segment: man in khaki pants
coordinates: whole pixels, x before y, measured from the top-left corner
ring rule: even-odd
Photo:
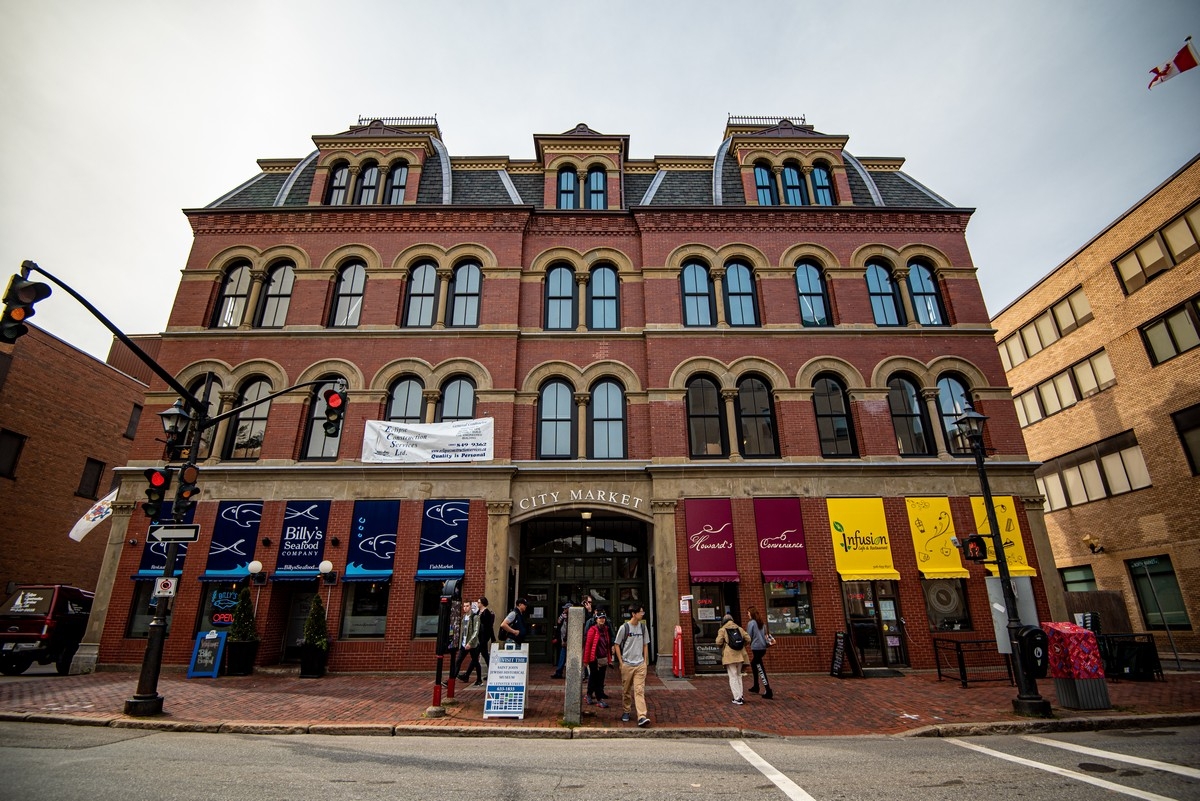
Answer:
[[[644,619],[644,606],[635,602],[629,607],[630,619],[619,628],[616,636],[614,653],[620,669],[623,693],[623,710],[622,721],[630,722],[632,709],[636,708],[638,727],[645,727],[650,724],[645,701],[645,686],[648,664],[648,650],[649,634]]]

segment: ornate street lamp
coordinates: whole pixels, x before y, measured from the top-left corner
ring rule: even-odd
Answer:
[[[159,414],[160,419],[169,444],[175,444],[184,433],[192,420],[192,416],[184,406],[181,400],[177,400],[172,406]]]
[[[983,442],[983,429],[987,416],[979,413],[967,402],[963,414],[953,422],[960,433],[969,443],[977,466],[988,523],[991,529],[992,545],[1003,593],[1004,603],[1008,619],[1007,627],[1011,660],[1019,694],[1013,701],[1014,710],[1019,714],[1031,716],[1050,717],[1052,705],[1038,694],[1035,677],[1029,672],[1023,659],[1020,632],[1022,627],[1017,608],[1017,604],[1003,542],[994,507],[985,464],[985,454]]]

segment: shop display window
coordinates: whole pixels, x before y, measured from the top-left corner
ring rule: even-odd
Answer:
[[[155,603],[170,603],[170,598],[154,598],[152,594],[155,585],[155,581],[137,581],[126,634],[127,638],[139,638],[144,639],[148,637],[149,625],[154,617],[156,609]],[[172,617],[169,605],[166,620],[166,634],[170,635]]]
[[[764,584],[764,591],[768,629],[774,636],[787,635],[812,635],[814,631],[810,586],[810,582],[792,581],[784,582],[768,582]]]
[[[340,637],[345,639],[358,638],[383,638],[385,634],[390,586],[389,582],[349,582],[344,585],[343,614]],[[434,618],[436,630],[436,607]],[[438,599],[440,604],[440,589]]]
[[[203,583],[202,604],[195,633],[213,630],[228,630],[232,622],[234,609],[239,598],[239,583],[233,582]]]
[[[922,579],[922,587],[925,597],[927,614],[931,631],[969,631],[973,630],[966,598],[965,580],[958,578]]]
[[[436,637],[438,626],[438,618],[443,581],[418,581],[416,585],[416,602],[414,620],[414,637]]]

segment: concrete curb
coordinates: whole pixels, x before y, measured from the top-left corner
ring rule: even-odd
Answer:
[[[136,718],[118,718],[111,721],[108,725],[113,728],[181,732],[214,733],[219,732],[221,724],[216,722],[179,721],[167,720],[155,720]]]
[[[1105,716],[1056,719],[1035,719],[1019,721],[1004,721],[985,723],[945,724],[930,725],[895,735],[897,737],[954,737],[1086,731],[1095,731],[1122,728],[1150,728],[1200,725],[1200,713],[1175,713],[1168,714],[1129,716]]]
[[[91,717],[53,713],[28,713],[23,718],[24,722],[39,723],[47,723],[85,726],[106,727],[111,725],[115,718],[101,717]]]

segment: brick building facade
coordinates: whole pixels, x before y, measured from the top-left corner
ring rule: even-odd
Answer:
[[[1200,160],[1197,156],[994,318],[993,323],[1031,457],[1043,463],[1038,472],[1039,487],[1046,498],[1046,526],[1072,609],[1095,601],[1089,596],[1074,596],[1072,592],[1113,591],[1122,594],[1132,631],[1153,633],[1161,650],[1169,649],[1168,628],[1181,651],[1200,651],[1196,629],[1200,619],[1200,379]],[[1100,621],[1103,629],[1115,632],[1127,628],[1120,618]]]
[[[202,452],[201,537],[184,561],[165,662],[186,663],[195,634],[211,627],[253,558],[271,579],[256,590],[264,665],[293,659],[300,618],[314,591],[328,600],[332,670],[427,669],[432,663],[438,590],[444,577],[463,574],[466,597],[488,596],[500,616],[518,594],[529,598],[534,658],[550,658],[550,626],[563,602],[590,593],[602,607],[647,606],[659,669],[669,669],[678,624],[687,672],[714,668],[712,639],[722,613],[764,612],[779,643],[771,654],[776,670],[827,671],[835,633],[848,630],[867,665],[933,667],[932,637],[992,638],[985,567],[962,561],[950,538],[975,532],[984,518],[974,462],[948,427],[967,394],[989,419],[990,474],[1023,592],[1045,620],[1059,602],[1034,482],[964,235],[972,210],[955,207],[902,172],[902,158],[854,158],[846,139],[796,121],[732,117],[714,154],[633,159],[628,136],[601,134],[583,125],[562,134],[534,136],[535,158],[450,156],[434,119],[366,120],[339,135],[313,137],[317,150],[305,158],[262,160],[260,174],[203,209],[187,210],[195,237],[158,358],[197,394],[210,374],[217,384],[210,409],[222,412],[298,383],[319,382],[215,426]],[[124,494],[105,567],[110,590],[88,636],[100,664],[135,663],[142,657],[150,578],[164,568],[149,550],[118,546],[146,530],[134,487]],[[410,426],[466,427],[472,440],[423,461],[401,461]],[[324,434],[324,388],[348,384],[347,416],[337,437]],[[161,458],[155,414],[140,429],[130,465],[141,468]],[[147,404],[160,412],[177,398],[155,382]],[[336,583],[318,583],[317,558],[333,563]],[[463,453],[491,442],[491,459]]]
[[[119,351],[129,353],[124,347],[114,347],[109,365],[90,356],[31,324],[28,333],[11,345],[0,345],[0,511],[0,588],[15,583],[63,583],[94,591],[100,574],[110,523],[101,523],[80,543],[66,536],[84,513],[117,484],[116,469],[126,464],[133,446],[133,436],[140,416],[146,383],[111,366]]]

